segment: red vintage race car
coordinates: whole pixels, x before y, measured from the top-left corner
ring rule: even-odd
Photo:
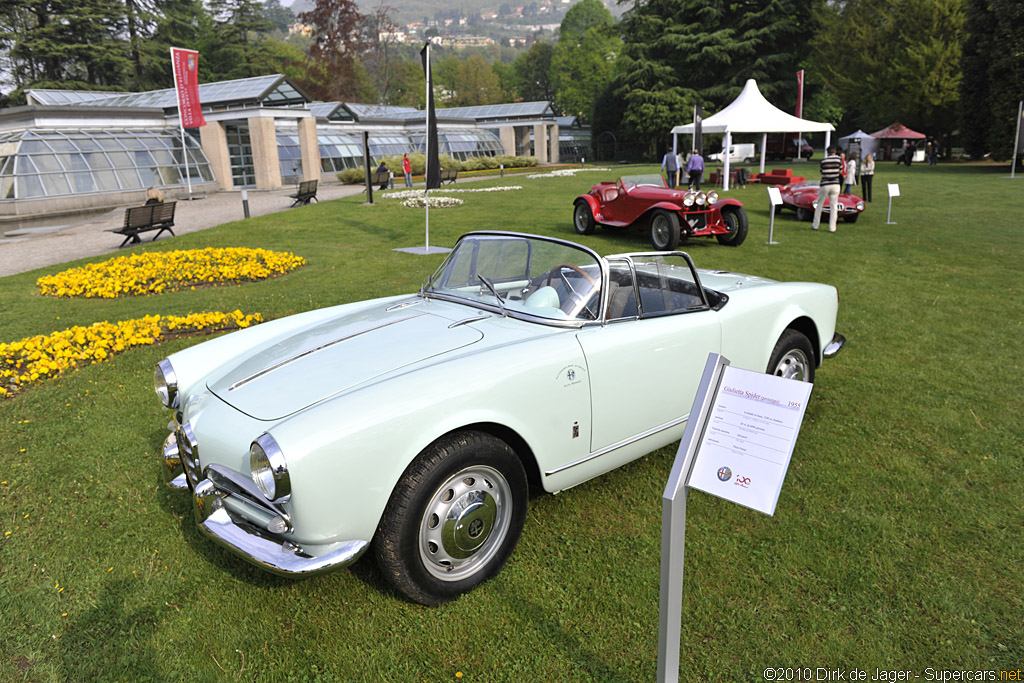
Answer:
[[[779,188],[783,204],[775,209],[777,213],[783,208],[795,210],[798,221],[812,221],[818,195],[819,185],[817,181],[784,185]],[[846,223],[854,223],[866,206],[862,198],[854,194],[840,193],[838,201],[838,214]],[[824,217],[828,215],[829,201],[826,196],[823,212]]]
[[[577,233],[583,235],[593,234],[596,226],[629,227],[648,230],[653,248],[663,251],[673,251],[681,242],[690,237],[715,237],[723,245],[738,246],[744,241],[748,230],[748,219],[742,203],[734,199],[720,199],[716,191],[704,192],[669,188],[661,174],[624,176],[613,182],[603,182],[594,186],[589,193],[577,197],[574,201],[574,225]]]

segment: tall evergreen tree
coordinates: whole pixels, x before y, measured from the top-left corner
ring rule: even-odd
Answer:
[[[560,27],[560,39],[555,47],[551,63],[551,81],[555,96],[555,106],[562,114],[578,116],[588,124],[592,118],[595,99],[612,78],[615,61],[622,50],[622,42],[615,31],[613,15],[597,0],[583,0],[570,8]]]
[[[206,60],[216,78],[223,79],[245,78],[265,74],[266,57],[262,44],[267,34],[273,29],[273,24],[265,16],[262,5],[256,0],[210,0],[209,5],[214,17],[213,43],[206,48]]]

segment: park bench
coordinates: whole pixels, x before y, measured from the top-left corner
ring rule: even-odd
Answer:
[[[455,183],[458,173],[458,169],[441,169],[440,174],[440,182],[442,183],[447,182],[451,183]]]
[[[297,192],[288,196],[293,199],[292,207],[300,205],[308,205],[311,200],[318,201],[316,196],[318,185],[317,179],[300,182]]]
[[[122,248],[129,244],[141,244],[140,233],[154,230],[158,231],[152,240],[155,241],[163,231],[168,231],[174,236],[172,228],[174,221],[174,217],[176,202],[156,203],[138,207],[131,207],[126,210],[123,227],[107,230],[125,236],[124,240],[118,248]]]

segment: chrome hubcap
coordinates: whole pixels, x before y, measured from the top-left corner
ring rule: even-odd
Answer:
[[[654,238],[658,246],[662,246],[668,243],[668,222],[664,217],[660,216],[653,219],[653,230]]]
[[[435,491],[427,505],[420,525],[419,542],[420,556],[427,571],[436,578],[446,581],[459,581],[479,571],[494,557],[508,532],[511,516],[511,492],[509,484],[497,470],[483,466],[475,466],[461,471],[449,478]]]
[[[586,229],[587,223],[586,211],[582,205],[577,205],[575,216],[575,220],[576,226],[578,231],[582,231]]]
[[[799,349],[793,349],[786,353],[776,366],[774,374],[787,379],[792,379],[800,381],[807,381],[809,376],[809,370],[810,366],[809,359],[803,351]]]

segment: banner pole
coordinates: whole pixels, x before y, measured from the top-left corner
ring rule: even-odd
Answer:
[[[1014,154],[1011,163],[1011,178],[1015,178],[1015,171],[1021,136],[1021,126],[1022,118],[1024,118],[1024,100],[1020,100],[1019,106],[1015,144]]]
[[[430,119],[432,100],[431,94],[432,90],[431,80],[430,49],[430,43],[428,42],[425,47],[426,55],[426,101],[425,134],[425,178],[426,182],[425,189],[425,253],[429,253],[429,199],[430,181],[429,183],[430,159],[429,151],[430,145]]]
[[[174,48],[170,47],[170,52],[172,59],[172,68],[173,78],[175,85],[176,99],[178,104],[179,124],[180,129],[183,155],[182,159],[185,167],[187,184],[189,197],[191,198],[192,192],[188,159],[188,155],[185,138],[185,129],[183,123],[184,116],[182,108],[181,93],[178,83],[177,65],[174,54]]]

